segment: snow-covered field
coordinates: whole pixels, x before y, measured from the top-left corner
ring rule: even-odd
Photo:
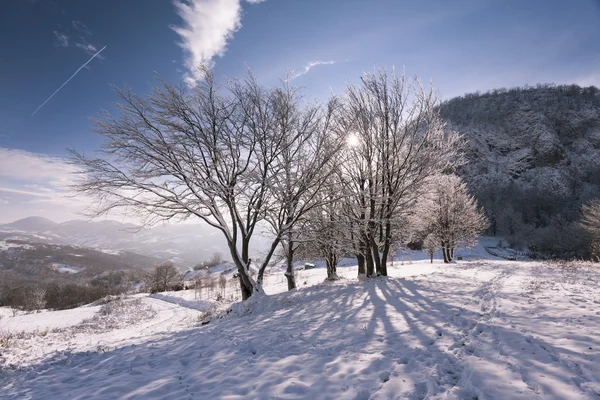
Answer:
[[[75,274],[80,272],[85,269],[84,267],[72,266],[72,265],[57,263],[51,263],[50,268],[60,273],[71,274]]]
[[[600,399],[600,266],[592,264],[564,265],[502,260],[485,254],[481,246],[462,256],[471,260],[449,265],[428,262],[423,255],[406,253],[388,269],[392,277],[360,281],[355,279],[356,267],[339,268],[342,281],[322,284],[326,272],[321,268],[299,271],[300,290],[288,292],[281,272],[269,276],[265,290],[269,295],[234,304],[231,312],[202,326],[199,318],[215,304],[195,298],[194,290],[134,297],[157,312],[147,319],[108,331],[86,333],[69,327],[58,333],[21,341],[16,349],[0,350],[17,367],[0,370],[0,398],[69,399],[185,399],[499,399]],[[3,313],[0,325],[13,318]]]

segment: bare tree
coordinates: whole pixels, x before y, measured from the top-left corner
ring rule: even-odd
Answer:
[[[419,207],[418,219],[423,231],[436,243],[437,247],[442,249],[444,262],[449,263],[454,259],[454,249],[458,246],[472,246],[477,238],[489,225],[488,221],[483,212],[477,205],[475,198],[468,194],[466,184],[456,175],[440,175],[432,183],[433,187],[430,193],[424,198]]]
[[[363,75],[361,86],[350,85],[342,99],[342,106],[338,123],[349,138],[348,161],[343,168],[344,181],[352,191],[351,203],[346,207],[355,239],[355,248],[359,255],[359,274],[361,263],[367,276],[387,275],[387,261],[394,242],[398,240],[397,233],[401,232],[406,215],[419,197],[428,179],[439,172],[454,166],[458,161],[459,135],[447,131],[438,113],[439,101],[433,89],[424,87],[417,78],[413,80],[381,70]]]
[[[335,99],[331,100],[325,109],[317,105],[303,105],[298,90],[284,82],[283,87],[275,91],[275,118],[274,129],[278,131],[277,135],[283,142],[282,150],[276,158],[277,168],[281,173],[274,175],[270,185],[271,199],[266,218],[275,237],[279,239],[283,248],[286,262],[286,276],[289,290],[296,288],[295,276],[293,267],[294,253],[302,239],[303,225],[308,213],[320,204],[323,198],[319,194],[324,188],[327,182],[327,178],[333,169],[333,160],[339,149],[340,139],[332,128],[332,116],[337,107]],[[259,280],[263,273],[259,271]]]
[[[82,168],[82,180],[74,187],[80,192],[95,197],[97,207],[90,211],[92,216],[105,214],[117,208],[127,211],[150,225],[158,222],[196,218],[221,231],[225,238],[233,261],[237,267],[243,299],[248,299],[254,292],[261,292],[263,273],[281,238],[276,235],[260,267],[257,282],[249,273],[250,241],[258,224],[263,221],[273,202],[272,181],[284,171],[278,160],[289,144],[277,127],[278,108],[282,90],[263,88],[249,73],[243,81],[231,81],[224,85],[216,84],[212,71],[201,66],[202,78],[194,89],[190,89],[183,85],[176,87],[162,80],[146,98],[136,95],[129,89],[116,89],[122,103],[118,105],[121,114],[116,118],[107,113],[95,122],[97,132],[107,138],[99,157],[89,157],[74,151],[74,163]]]
[[[587,203],[582,206],[582,214],[580,222],[581,225],[588,234],[590,238],[590,248],[592,257],[597,261],[600,261],[600,200],[596,199]]]
[[[148,275],[147,282],[150,288],[151,292],[163,292],[168,290],[181,281],[181,275],[171,260],[157,265]]]
[[[430,258],[430,262],[433,263],[433,258],[435,253],[439,248],[438,242],[437,241],[435,237],[431,234],[430,234],[425,237],[425,238],[423,242],[423,248]]]
[[[345,224],[346,218],[341,209],[341,199],[336,191],[340,186],[330,185],[318,195],[319,199],[318,206],[311,211],[307,225],[307,239],[311,244],[325,260],[327,272],[327,280],[335,280],[339,279],[337,273],[337,265],[343,253],[348,247],[349,239]]]

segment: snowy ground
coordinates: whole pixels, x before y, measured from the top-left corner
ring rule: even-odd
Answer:
[[[392,278],[357,281],[355,267],[340,268],[340,274],[346,278],[334,283],[323,283],[324,269],[299,271],[300,290],[285,293],[285,280],[274,274],[266,285],[268,295],[234,306],[232,312],[201,327],[197,318],[211,303],[195,300],[193,290],[152,296],[136,295],[157,311],[156,316],[127,328],[75,337],[68,346],[40,337],[24,351],[37,353],[36,357],[20,354],[21,368],[0,370],[0,398],[63,399],[149,399],[220,399],[537,399],[600,399],[600,266],[591,264],[562,266],[531,262],[503,261],[485,254],[481,247],[462,255],[471,260],[450,265],[431,264],[420,255],[406,254],[389,269]]]
[[[132,344],[144,342],[167,336],[173,332],[184,330],[197,325],[211,307],[211,303],[203,301],[198,303],[195,309],[185,307],[145,295],[135,295],[131,300],[141,301],[141,307],[136,305],[120,315],[120,319],[125,321],[132,320],[132,324],[116,323],[113,316],[103,323],[96,323],[93,319],[101,309],[101,306],[87,306],[70,310],[45,312],[12,316],[5,315],[0,321],[0,340],[4,334],[14,336],[13,343],[7,348],[0,347],[0,394],[3,374],[11,377],[13,369],[33,368],[47,362],[54,363],[58,359],[67,359],[73,354],[81,352],[104,352]],[[130,318],[149,308],[153,313],[145,318]],[[199,305],[205,305],[204,310]]]

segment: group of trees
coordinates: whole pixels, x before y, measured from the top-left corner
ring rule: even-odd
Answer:
[[[50,283],[48,284],[30,284],[18,287],[0,288],[0,306],[5,306],[24,311],[34,311],[44,309],[69,309],[93,302],[109,295],[115,295],[125,292],[125,287],[110,287],[103,285],[96,285],[69,283]]]
[[[289,289],[296,287],[293,265],[295,252],[300,248],[316,250],[327,262],[329,279],[335,279],[337,260],[345,254],[358,258],[359,273],[368,276],[387,275],[387,260],[402,242],[413,236],[433,238],[444,251],[446,261],[451,261],[454,246],[469,240],[483,228],[484,221],[474,201],[457,177],[442,179],[461,163],[459,134],[446,129],[438,113],[438,99],[433,89],[424,87],[418,80],[380,70],[363,75],[360,85],[349,85],[343,95],[333,97],[324,105],[304,101],[300,91],[285,81],[273,88],[261,86],[249,72],[244,79],[217,83],[211,69],[201,67],[202,78],[194,88],[175,86],[161,79],[149,95],[141,97],[126,89],[116,89],[122,101],[116,118],[107,113],[96,121],[96,131],[106,138],[100,157],[89,157],[73,151],[76,164],[81,167],[82,178],[76,186],[78,190],[97,199],[94,215],[104,214],[115,208],[122,208],[151,224],[163,221],[197,218],[222,232],[238,271],[243,300],[261,291],[264,273],[278,247],[283,249]],[[256,280],[249,272],[251,238],[267,229],[273,241],[257,268]],[[437,212],[441,213],[439,219],[431,218]]]
[[[179,290],[183,289],[182,275],[172,261],[167,261],[162,263],[161,263],[151,270],[146,273],[145,280],[146,289],[152,293],[162,292],[170,290]]]
[[[153,293],[171,290],[183,290],[183,276],[172,261],[165,261],[148,270],[138,271],[113,271],[101,274],[88,281],[81,281],[77,283],[69,283],[52,281],[42,282],[24,282],[20,284],[0,285],[0,306],[6,306],[25,311],[33,311],[43,309],[69,309],[93,302],[109,295],[118,295],[130,291],[133,283],[143,283],[143,290]]]

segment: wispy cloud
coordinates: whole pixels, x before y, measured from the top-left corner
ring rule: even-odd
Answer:
[[[53,31],[55,38],[55,45],[59,47],[74,47],[82,50],[87,54],[91,56],[98,51],[98,47],[89,41],[89,37],[93,35],[91,31],[83,22],[72,20],[72,27],[65,27],[61,25],[57,25],[58,29]],[[103,59],[103,57],[99,54],[98,58]]]
[[[49,100],[53,97],[71,80],[75,77],[80,70],[84,68],[97,56],[108,46],[105,46],[97,52],[85,63],[75,71],[72,76],[67,79],[62,85],[43,102],[31,115],[32,116],[36,114]]]
[[[62,47],[68,47],[70,38],[69,37],[66,33],[60,32],[56,30],[53,31],[56,39],[56,45]]]
[[[92,34],[90,30],[86,25],[81,22],[74,20],[72,22],[73,29],[74,28],[78,31],[87,35],[92,35]]]
[[[42,183],[63,190],[70,185],[73,179],[73,173],[78,172],[77,168],[69,163],[65,159],[58,157],[53,157],[42,154],[34,153],[22,150],[5,148],[0,147],[0,178],[10,178],[15,180],[22,181],[26,184],[38,184]]]
[[[197,69],[201,63],[211,63],[215,57],[222,57],[225,53],[228,43],[242,26],[241,21],[242,0],[174,0],[176,11],[183,21],[182,26],[170,26],[180,37],[179,45],[185,52],[185,65],[188,70],[186,77],[188,83],[192,84],[199,78]],[[245,0],[249,3],[256,4],[265,0]]]
[[[308,73],[311,69],[317,66],[326,65],[333,65],[339,62],[337,61],[330,60],[328,61],[311,61],[299,72],[293,72],[290,77],[291,78],[288,79],[293,80]]]
[[[39,207],[41,204],[48,218],[55,219],[69,219],[74,217],[82,210],[89,205],[89,199],[73,197],[70,186],[74,181],[74,174],[79,172],[78,168],[72,165],[66,159],[25,151],[0,147],[0,205],[0,221],[9,221],[24,217],[29,216],[39,211]]]
[[[78,42],[74,45],[78,48],[83,49],[86,54],[91,55],[92,55],[98,51],[98,49],[94,45],[83,40],[82,42]]]

